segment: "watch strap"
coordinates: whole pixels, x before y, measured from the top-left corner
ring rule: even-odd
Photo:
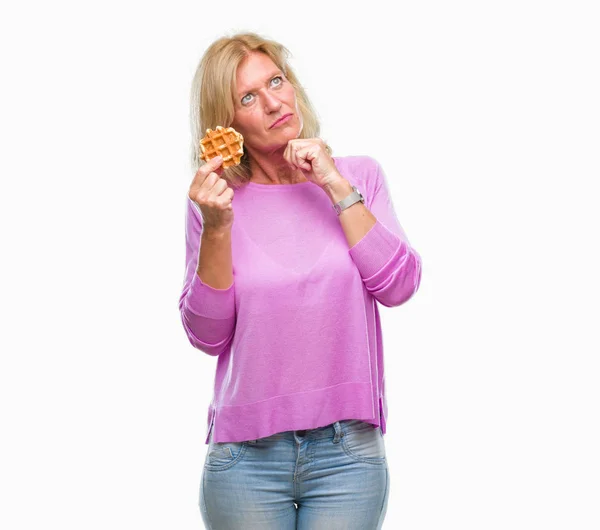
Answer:
[[[364,198],[358,189],[354,186],[352,186],[353,191],[346,197],[340,201],[333,205],[333,207],[337,215],[339,216],[341,212],[351,206],[357,202],[364,202]]]

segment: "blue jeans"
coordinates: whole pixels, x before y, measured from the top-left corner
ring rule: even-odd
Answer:
[[[199,506],[206,529],[217,530],[380,530],[386,513],[389,493],[389,475],[383,434],[380,428],[359,420],[342,420],[324,427],[303,431],[286,431],[256,440],[215,443],[210,439],[203,469],[200,490]]]

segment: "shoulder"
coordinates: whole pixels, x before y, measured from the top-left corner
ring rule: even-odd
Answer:
[[[355,171],[362,171],[366,170],[371,171],[379,171],[379,164],[375,158],[367,155],[351,155],[353,156],[333,157],[337,167]]]
[[[360,189],[361,193],[368,199],[374,195],[380,186],[380,181],[381,167],[378,161],[373,157],[366,155],[352,155],[354,156],[333,157],[336,166],[341,175]]]

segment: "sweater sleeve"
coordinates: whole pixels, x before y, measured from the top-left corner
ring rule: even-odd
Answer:
[[[350,248],[349,252],[359,271],[366,289],[385,307],[394,307],[403,304],[418,290],[421,278],[421,257],[411,246],[409,241],[397,218],[388,187],[385,174],[377,161],[369,157],[372,169],[370,178],[374,191],[367,206],[378,221],[363,238]]]
[[[230,346],[234,334],[236,321],[235,304],[235,278],[232,285],[226,289],[216,289],[202,282],[197,272],[198,260],[201,243],[202,221],[201,213],[188,196],[187,202],[186,221],[186,265],[184,283],[179,300],[179,308],[184,329],[191,344],[196,348],[212,356],[216,356]]]

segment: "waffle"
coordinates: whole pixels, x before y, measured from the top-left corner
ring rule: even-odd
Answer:
[[[239,164],[243,155],[243,136],[231,127],[225,128],[221,126],[217,126],[215,130],[209,129],[206,130],[206,136],[200,140],[200,146],[202,153],[198,157],[207,162],[211,159],[219,155],[223,157],[222,167],[225,168]]]

